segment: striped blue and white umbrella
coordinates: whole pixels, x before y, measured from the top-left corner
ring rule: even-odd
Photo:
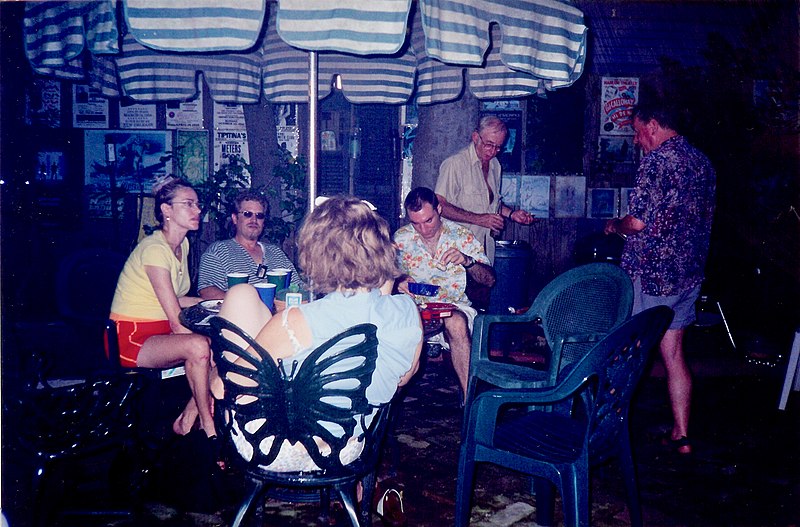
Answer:
[[[587,32],[582,12],[563,0],[278,0],[277,6],[264,0],[121,0],[128,32],[119,49],[114,0],[75,0],[58,2],[30,2],[26,5],[25,34],[26,53],[36,72],[69,80],[85,78],[84,63],[90,62],[89,80],[107,96],[125,95],[140,102],[188,100],[198,96],[200,73],[215,101],[227,103],[253,103],[263,97],[274,103],[308,102],[310,109],[309,137],[316,137],[316,102],[329,94],[334,76],[340,76],[344,96],[352,103],[404,104],[414,95],[421,105],[455,100],[462,93],[465,79],[471,91],[480,99],[522,97],[571,85],[583,73]],[[311,194],[317,166],[310,164]],[[315,159],[316,144],[309,145],[310,158]],[[119,88],[114,81],[113,67],[117,69]],[[82,54],[88,52],[93,60],[83,61]],[[416,2],[413,19],[408,15]]]
[[[123,94],[141,102],[189,99],[197,95],[196,72],[202,72],[214,99],[223,102],[253,103],[263,96],[272,102],[308,102],[308,52],[319,52],[319,98],[328,95],[332,76],[340,74],[345,95],[352,103],[406,103],[414,93],[418,103],[427,104],[457,99],[465,82],[478,98],[520,97],[570,85],[581,75],[586,53],[586,30],[581,12],[566,2],[551,0],[417,0],[416,16],[409,20],[410,0],[281,0],[276,4],[261,0],[122,0],[128,35],[120,47],[113,0],[88,0],[55,2],[27,2],[25,22],[26,53],[36,72],[69,80],[86,80],[85,63],[91,63],[92,81],[110,96]],[[119,88],[113,81],[111,56],[119,70]],[[93,61],[82,60],[88,54]]]

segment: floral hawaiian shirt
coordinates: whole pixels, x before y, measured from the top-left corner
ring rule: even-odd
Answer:
[[[636,185],[629,202],[629,214],[643,222],[646,228],[627,238],[621,264],[631,277],[641,279],[643,293],[655,296],[672,296],[699,285],[703,280],[715,202],[715,172],[707,157],[688,143],[684,137],[677,136],[667,140],[642,159],[637,176]]]
[[[451,303],[471,305],[465,293],[466,285],[466,271],[463,266],[451,264],[444,269],[437,267],[440,258],[449,248],[454,247],[465,255],[473,257],[476,261],[489,265],[489,261],[481,245],[470,230],[452,221],[442,218],[442,229],[435,254],[431,255],[427,249],[421,237],[410,224],[398,229],[393,237],[398,250],[398,263],[402,271],[418,282],[429,283],[440,286],[436,301]]]

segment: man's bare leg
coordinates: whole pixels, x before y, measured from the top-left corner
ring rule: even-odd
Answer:
[[[671,437],[672,440],[678,440],[684,437],[688,437],[688,427],[692,387],[691,373],[685,360],[683,346],[684,329],[668,329],[665,334],[660,344],[660,350],[666,371],[668,389],[674,421]],[[691,453],[691,445],[684,445],[678,448],[678,452],[684,454]]]
[[[450,348],[451,358],[455,372],[462,389],[462,394],[466,394],[467,385],[469,370],[469,363],[471,348],[471,338],[466,315],[459,311],[454,311],[452,316],[444,319],[444,333]]]

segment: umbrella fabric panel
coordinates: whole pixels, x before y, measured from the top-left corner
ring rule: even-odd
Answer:
[[[411,0],[279,0],[277,23],[277,31],[281,38],[290,45],[306,50],[321,51],[335,51],[359,55],[374,54],[395,54],[401,49],[406,38],[406,28]]]
[[[209,88],[209,92],[215,101],[223,103],[254,103],[259,100],[261,88],[261,59],[259,51],[248,54],[222,54],[218,55],[165,53],[152,50],[141,45],[132,36],[127,35],[123,42],[123,52],[116,62],[123,93],[135,100],[145,102],[193,99],[198,93],[197,74],[202,73]]]
[[[120,92],[115,60],[114,56],[104,55],[90,55],[91,65],[88,70],[88,81],[90,86],[99,90],[103,96],[111,98],[117,98],[121,96]]]
[[[419,0],[425,34],[427,52],[431,57],[446,63],[483,66],[485,53],[489,46],[489,22],[496,22],[501,26],[504,38],[501,48],[501,60],[509,68],[551,81],[550,87],[554,88],[571,84],[580,76],[585,61],[587,28],[583,23],[582,12],[566,3],[548,0],[475,0],[468,2],[453,0]]]
[[[499,26],[492,26],[492,39],[493,45],[489,52],[484,67],[467,68],[468,84],[471,91],[478,99],[495,99],[525,97],[533,94],[544,95],[545,91],[552,89],[552,81],[539,78],[530,74],[510,69],[502,60],[500,51],[501,33]]]
[[[392,56],[380,56],[365,58],[337,53],[318,53],[318,96],[321,100],[330,94],[333,79],[336,74],[341,75],[343,95],[352,103],[361,104],[371,103],[400,104],[406,103],[413,91],[416,62],[413,52],[408,48],[403,54]],[[262,48],[263,88],[265,97],[273,103],[287,103],[308,102],[309,88],[308,53],[293,47],[282,40],[276,29],[276,19],[271,14]]]
[[[25,3],[24,24],[24,32],[26,56],[34,69],[43,68],[57,73],[61,68],[67,74],[66,78],[76,78],[75,68],[80,66],[80,56],[87,47],[94,54],[119,53],[117,23],[114,6],[111,0],[100,1],[58,2],[29,2]]]
[[[423,105],[446,102],[457,99],[462,93],[464,85],[464,67],[448,65],[432,58],[428,55],[425,45],[425,36],[422,26],[420,13],[417,9],[412,25],[411,38],[411,45],[417,61],[416,103]]]
[[[188,52],[223,51],[240,51],[252,48],[256,43],[262,27],[266,11],[266,0],[125,0],[123,4],[126,21],[130,33],[144,46],[158,50]]]

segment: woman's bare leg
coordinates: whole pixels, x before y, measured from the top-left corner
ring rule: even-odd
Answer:
[[[191,430],[199,415],[197,404],[194,397],[192,396],[187,403],[184,409],[173,424],[173,432],[179,435],[187,435]]]
[[[273,315],[261,300],[255,288],[247,284],[241,284],[233,287],[227,292],[220,310],[219,316],[236,325],[254,338],[256,337]],[[246,343],[234,335],[228,335],[232,342],[246,348]]]
[[[156,335],[146,340],[138,356],[137,365],[141,367],[156,368],[171,367],[183,363],[186,373],[186,377],[192,392],[194,403],[190,402],[173,425],[173,430],[186,433],[191,430],[194,420],[193,414],[196,408],[201,427],[209,437],[216,435],[211,408],[211,399],[209,390],[210,350],[207,338],[196,334],[172,334],[170,335]]]

